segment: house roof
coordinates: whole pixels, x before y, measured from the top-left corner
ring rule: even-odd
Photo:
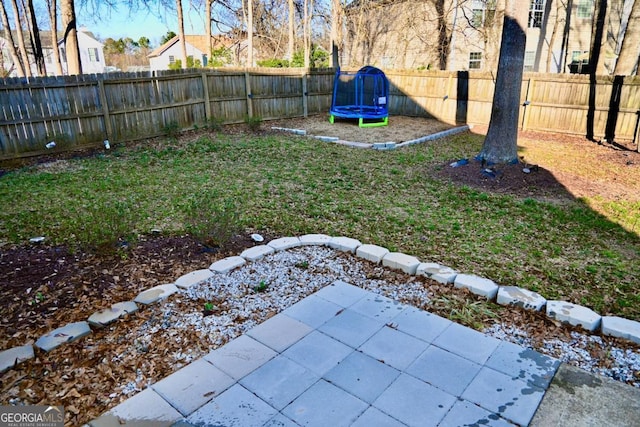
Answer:
[[[185,35],[185,42],[189,44],[204,54],[208,51],[207,35]],[[224,35],[211,36],[213,48],[230,47],[237,43],[237,41]],[[178,42],[180,38],[176,35],[165,43],[152,51],[148,56],[150,58],[162,55],[165,51]]]
[[[53,47],[52,38],[52,31],[40,30],[39,33],[41,44],[43,49],[50,49]],[[31,46],[29,40],[29,32],[23,30],[23,37],[27,51],[31,53]],[[93,34],[85,28],[78,29],[78,33],[82,32],[82,33],[99,42],[99,43],[103,43],[97,40]],[[17,43],[17,32],[14,30],[11,31],[14,43]],[[60,37],[64,34],[62,31],[58,31],[57,34],[59,38],[58,44],[62,43],[63,39]],[[4,38],[4,34],[0,34],[0,38]]]

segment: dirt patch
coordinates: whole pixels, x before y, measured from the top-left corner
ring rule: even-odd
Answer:
[[[306,130],[308,135],[337,137],[346,141],[370,143],[383,142],[394,142],[398,143],[433,134],[454,127],[453,125],[443,123],[433,119],[417,117],[395,116],[390,116],[387,126],[360,128],[357,120],[346,120],[336,119],[332,125],[328,120],[328,116],[318,115],[305,118],[300,118],[272,121],[262,125],[269,128],[273,126]]]

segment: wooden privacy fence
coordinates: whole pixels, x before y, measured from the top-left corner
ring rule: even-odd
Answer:
[[[243,122],[246,116],[259,117],[267,120],[303,116],[328,111],[331,99],[334,70],[305,70],[244,69],[219,71],[209,70],[191,70],[172,72],[164,72],[159,75],[119,73],[113,74],[35,78],[25,82],[18,79],[0,80],[0,159],[42,153],[47,143],[54,140],[57,150],[101,143],[105,140],[117,142],[163,135],[168,126],[176,126],[182,129],[205,125],[213,121],[226,124]]]
[[[521,94],[519,128],[525,130],[548,131],[583,135],[587,135],[587,122],[590,111],[593,118],[593,133],[595,137],[614,136],[619,140],[632,140],[636,136],[640,111],[640,76],[627,77],[599,76],[592,83],[588,75],[524,73]],[[390,82],[390,112],[395,114],[422,115],[426,113],[444,122],[451,123],[489,124],[496,76],[490,73],[448,72],[437,71],[425,72],[407,72],[390,70],[385,72]],[[595,97],[590,106],[590,93],[593,88]]]
[[[102,143],[105,139],[118,142],[162,135],[169,125],[184,129],[215,121],[228,124],[241,122],[248,116],[275,119],[296,117],[329,112],[335,70],[265,69],[222,69],[218,70],[183,70],[163,72],[159,75],[118,73],[114,74],[35,78],[27,82],[17,79],[0,80],[0,159],[42,153],[50,140],[62,149]],[[525,73],[522,85],[520,109],[520,128],[586,135],[589,116],[592,120],[594,137],[614,136],[618,139],[633,139],[637,131],[640,103],[640,77],[599,77],[591,83],[589,76]],[[433,117],[447,123],[489,124],[495,75],[488,73],[429,71],[425,72],[386,70],[390,85],[389,110],[391,115],[403,115]],[[595,95],[590,104],[590,92]]]

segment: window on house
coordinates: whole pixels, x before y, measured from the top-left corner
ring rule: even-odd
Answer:
[[[207,66],[208,62],[208,58],[206,54],[202,54],[202,64],[205,68]]]
[[[592,17],[594,6],[594,0],[579,0],[577,8],[577,17],[580,19],[591,19]]]
[[[496,0],[487,0],[485,1],[478,1],[474,3],[474,8],[472,11],[472,24],[474,28],[478,28],[491,26],[493,23],[495,15],[496,4]]]
[[[100,61],[99,57],[98,50],[97,48],[88,48],[89,57],[89,61],[92,62],[98,62]]]
[[[544,0],[531,0],[529,15],[529,19],[528,28],[541,28],[544,14]]]
[[[170,64],[174,64],[175,62],[175,56],[171,55],[169,55],[169,62]]]
[[[589,51],[572,51],[572,63],[577,63],[588,64],[589,60]]]
[[[482,52],[470,52],[469,57],[469,69],[481,69]]]
[[[527,51],[525,52],[524,63],[524,70],[525,72],[534,71],[535,55],[535,51]]]

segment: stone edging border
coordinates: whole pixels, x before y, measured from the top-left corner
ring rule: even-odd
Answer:
[[[474,127],[471,125],[463,125],[429,135],[399,143],[394,142],[368,143],[350,141],[342,140],[338,137],[324,136],[310,136],[325,142],[335,143],[356,148],[372,148],[376,150],[385,151],[391,150],[438,139],[467,131]],[[305,129],[298,129],[279,127],[273,126],[271,129],[290,133],[306,137],[307,133]]]
[[[588,308],[565,301],[547,300],[538,293],[514,286],[499,286],[492,280],[471,274],[463,274],[449,267],[430,262],[422,262],[416,257],[398,252],[391,252],[386,248],[372,244],[363,244],[359,240],[347,237],[333,237],[323,234],[309,234],[298,237],[284,237],[272,240],[266,244],[245,249],[239,256],[232,256],[212,263],[208,269],[196,270],[181,276],[174,283],[159,285],[141,292],[134,300],[113,304],[110,308],[94,313],[85,321],[71,323],[43,335],[34,343],[12,348],[0,352],[0,374],[34,357],[34,346],[47,352],[67,343],[73,342],[91,333],[91,327],[101,328],[138,309],[137,304],[150,305],[183,289],[189,288],[219,274],[225,274],[249,262],[253,262],[275,252],[308,245],[327,246],[333,249],[354,254],[359,258],[413,275],[424,276],[443,284],[451,284],[457,288],[465,288],[475,294],[502,305],[519,307],[523,309],[538,311],[545,309],[547,317],[592,332],[598,331],[604,335],[622,338],[640,345],[640,322],[614,316],[602,316]]]

